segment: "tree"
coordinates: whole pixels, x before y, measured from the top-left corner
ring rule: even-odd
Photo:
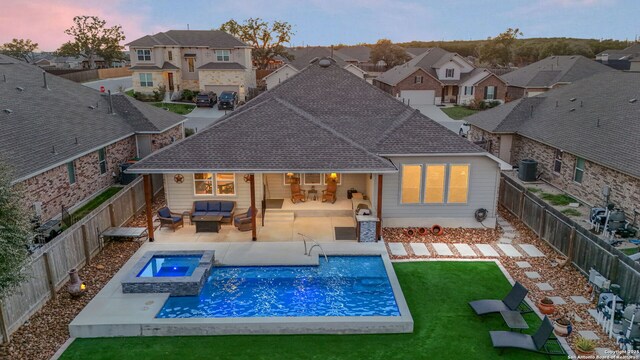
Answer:
[[[0,299],[7,296],[25,277],[23,270],[27,263],[29,257],[27,246],[29,242],[30,228],[30,222],[27,213],[23,207],[23,196],[20,189],[11,185],[11,173],[9,167],[0,161]]]
[[[293,56],[288,53],[284,45],[289,43],[294,33],[290,24],[283,21],[276,21],[270,23],[259,18],[248,18],[242,25],[232,19],[222,24],[219,29],[228,33],[238,38],[253,48],[252,53],[253,60],[259,69],[266,69],[269,64],[275,57],[280,56],[292,61]]]
[[[20,59],[22,59],[28,63],[32,62],[34,59],[33,52],[38,48],[38,44],[33,42],[29,39],[18,39],[14,38],[11,42],[3,44],[0,48],[0,53],[14,57]]]
[[[494,38],[490,38],[482,45],[478,48],[479,61],[483,63],[488,63],[494,66],[507,66],[511,63],[513,56],[513,46],[519,36],[524,35],[518,28],[508,28],[507,30]]]
[[[122,51],[124,47],[120,45],[120,42],[125,40],[125,36],[120,25],[116,25],[109,28],[105,27],[106,21],[96,16],[76,16],[73,20],[75,25],[65,30],[66,34],[72,36],[73,40],[63,44],[57,51],[57,54],[63,56],[84,56],[87,60],[91,69],[95,68],[95,60],[96,56],[100,56],[109,61],[122,56]]]
[[[584,44],[571,43],[565,40],[560,40],[558,41],[549,43],[544,46],[540,51],[540,59],[545,58],[549,56],[558,55],[582,55],[588,58],[593,58],[594,55],[591,49],[588,45]]]
[[[398,45],[393,44],[389,39],[379,39],[373,47],[370,54],[370,59],[373,64],[377,64],[378,62],[383,61],[387,66],[392,67],[402,64],[406,62],[411,58],[404,48]]]

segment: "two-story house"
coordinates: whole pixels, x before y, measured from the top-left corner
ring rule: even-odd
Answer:
[[[440,48],[430,48],[404,64],[396,66],[382,74],[373,81],[374,85],[412,105],[424,105],[450,103],[457,104],[465,104],[472,100],[505,100],[507,85],[501,78],[484,68],[477,68],[458,54],[449,52]]]
[[[255,87],[256,81],[251,54],[251,47],[226,32],[215,30],[172,30],[152,35],[148,35],[128,43],[131,56],[133,90],[143,93],[151,93],[163,85],[169,93],[179,92],[183,90],[214,92],[218,94],[223,91],[237,91],[240,99],[244,99],[248,88]]]

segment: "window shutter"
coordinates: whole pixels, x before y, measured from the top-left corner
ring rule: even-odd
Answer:
[[[489,86],[485,86],[484,89],[484,97],[485,101],[487,99],[488,87]]]

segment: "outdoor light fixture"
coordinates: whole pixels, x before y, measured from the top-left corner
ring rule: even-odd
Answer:
[[[337,180],[337,173],[331,173],[330,176],[330,178],[335,180],[336,178]]]

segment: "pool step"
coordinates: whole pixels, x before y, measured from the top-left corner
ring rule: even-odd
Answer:
[[[268,210],[267,210],[265,214],[265,223],[286,222],[293,222],[295,217],[295,216],[294,212],[290,211],[279,211],[275,212]]]

